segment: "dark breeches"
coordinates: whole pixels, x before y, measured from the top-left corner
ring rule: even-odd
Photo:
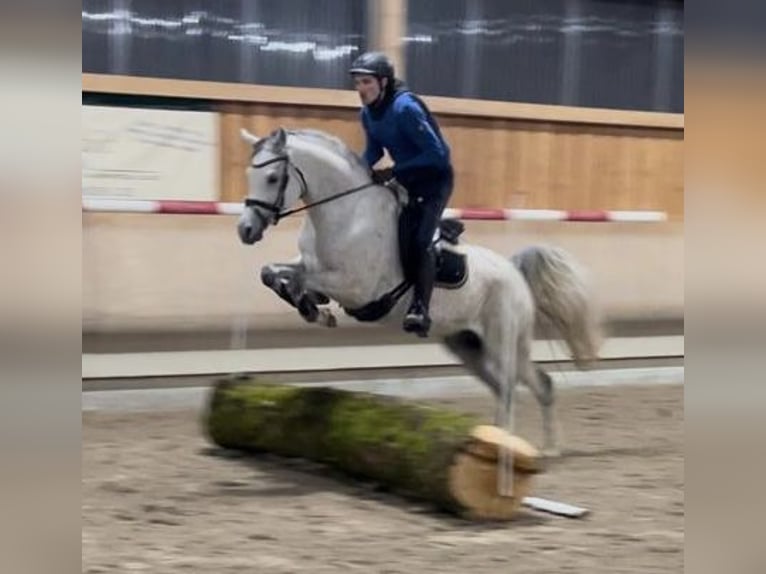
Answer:
[[[400,215],[399,224],[399,241],[403,270],[406,278],[417,283],[420,274],[425,274],[430,277],[436,271],[433,251],[430,247],[442,213],[451,195],[453,186],[453,177],[451,172],[438,177],[425,179],[405,186],[409,194],[409,202]]]

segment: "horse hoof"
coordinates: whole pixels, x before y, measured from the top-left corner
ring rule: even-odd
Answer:
[[[276,275],[272,270],[267,267],[261,269],[260,277],[263,284],[268,287],[273,287],[275,283]]]
[[[309,292],[309,296],[315,305],[324,305],[329,304],[330,300],[327,296],[321,293],[315,292]]]
[[[337,327],[337,320],[335,316],[329,311],[325,309],[320,309],[318,322],[322,325],[329,328],[333,328]]]

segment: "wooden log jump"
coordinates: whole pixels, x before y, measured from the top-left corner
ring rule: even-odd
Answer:
[[[204,416],[205,430],[212,441],[221,447],[256,453],[263,452],[321,462],[354,477],[376,481],[398,494],[430,502],[437,508],[472,519],[506,520],[512,517],[530,491],[532,475],[541,471],[541,455],[532,445],[493,426],[483,425],[476,417],[445,409],[372,394],[345,391],[323,387],[302,387],[245,381],[219,381],[214,388]],[[511,449],[514,463],[513,497],[498,496],[498,455],[500,447]]]

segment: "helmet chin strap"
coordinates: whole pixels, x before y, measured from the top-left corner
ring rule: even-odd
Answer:
[[[370,105],[370,107],[375,107],[379,105],[385,98],[388,85],[383,85],[383,79],[389,80],[387,78],[383,78],[377,77],[378,83],[380,89],[377,98]]]

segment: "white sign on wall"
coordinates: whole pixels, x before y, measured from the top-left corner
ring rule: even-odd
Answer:
[[[218,200],[218,140],[217,117],[215,113],[204,112],[93,106],[82,106],[82,194],[86,196],[117,197],[135,199]]]

